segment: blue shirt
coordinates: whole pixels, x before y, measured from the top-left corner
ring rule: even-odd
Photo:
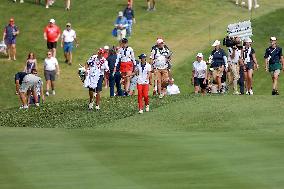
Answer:
[[[128,26],[128,22],[126,18],[127,17],[122,16],[124,17],[119,17],[116,19],[115,26],[122,25],[126,28]]]
[[[265,59],[269,57],[270,57],[269,64],[281,63],[280,62],[280,60],[283,55],[282,52],[282,48],[279,47],[273,48],[270,46],[271,47],[267,48],[264,56]]]
[[[107,59],[110,72],[113,72],[114,70],[115,64],[117,59],[117,55],[116,54],[113,54],[109,55]],[[120,62],[119,60],[117,67],[116,66],[116,71],[119,72],[120,68]]]
[[[17,26],[13,25],[10,25],[10,24],[5,27],[5,32],[6,34],[5,39],[12,40],[16,38],[16,35],[13,35],[13,32],[17,32],[18,30]]]
[[[124,15],[127,19],[128,20],[132,20],[134,17],[134,10],[132,8],[128,8],[128,6],[124,11],[123,15],[124,13]]]
[[[225,66],[224,56],[226,56],[226,54],[224,50],[223,49],[219,49],[217,52],[217,50],[213,50],[211,54],[213,57],[213,61],[211,65],[211,67],[219,67],[223,65]]]
[[[21,86],[23,79],[27,74],[26,72],[17,72],[19,73],[15,74],[15,83],[18,79],[19,81],[19,83]]]

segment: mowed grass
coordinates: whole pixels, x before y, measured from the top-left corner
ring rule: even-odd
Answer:
[[[91,54],[99,48],[107,44],[111,46],[117,44],[116,40],[111,36],[111,30],[118,11],[125,8],[126,1],[120,0],[108,0],[100,1],[96,0],[88,1],[80,0],[72,1],[72,9],[70,12],[64,11],[64,6],[62,1],[56,2],[54,6],[47,10],[43,5],[39,6],[34,4],[34,0],[26,0],[24,4],[16,4],[11,1],[3,0],[0,5],[0,16],[1,14],[0,26],[4,27],[7,23],[10,17],[14,17],[17,24],[21,32],[17,39],[17,47],[18,53],[16,62],[11,62],[5,61],[6,57],[0,57],[0,63],[1,67],[0,76],[1,83],[0,98],[0,108],[4,109],[16,106],[19,104],[18,96],[14,95],[14,74],[19,71],[23,70],[24,65],[28,52],[33,51],[37,56],[39,64],[39,73],[43,78],[43,72],[42,68],[43,60],[46,54],[46,44],[43,38],[43,30],[50,18],[54,18],[59,26],[64,29],[66,23],[71,21],[73,28],[77,31],[77,35],[80,42],[80,46],[74,50],[74,61],[71,67],[64,64],[63,53],[60,47],[58,49],[58,57],[61,68],[61,74],[56,84],[57,94],[55,98],[47,98],[47,101],[58,101],[66,99],[72,99],[83,98],[87,95],[77,75],[78,64],[84,64]],[[146,12],[146,2],[143,0],[137,0],[134,5],[137,23],[134,27],[134,32],[129,44],[135,49],[136,55],[143,52],[149,54],[151,48],[158,36],[162,36],[174,53],[173,59],[176,81],[182,88],[182,92],[187,93],[192,92],[192,89],[188,87],[188,77],[190,77],[190,66],[196,52],[206,50],[214,40],[224,38],[227,24],[249,19],[252,15],[253,19],[284,6],[281,0],[265,0],[261,1],[261,9],[253,10],[252,14],[245,8],[236,7],[233,1],[228,0],[224,1],[206,0],[201,1],[197,0],[165,0],[157,2],[157,12]],[[256,52],[263,51],[263,46]],[[263,41],[256,42],[263,45]],[[103,95],[108,96],[107,91]]]
[[[230,96],[215,96],[199,97],[185,96],[175,102],[152,110],[152,112],[99,124],[95,118],[89,124],[83,121],[76,123],[84,125],[86,129],[48,129],[18,128],[0,127],[0,134],[1,142],[0,149],[1,153],[0,160],[0,187],[9,189],[16,188],[28,189],[33,188],[56,188],[61,189],[68,188],[102,188],[107,189],[130,188],[134,189],[147,188],[159,189],[168,188],[221,188],[246,189],[257,188],[264,189],[271,188],[280,189],[283,185],[284,168],[283,163],[284,132],[283,127],[284,121],[280,118],[283,113],[283,97],[272,98],[268,96],[236,97]],[[72,114],[68,114],[64,117],[67,125]],[[88,128],[91,124],[93,129]],[[98,114],[94,112],[90,114]],[[42,117],[38,119],[46,119]]]

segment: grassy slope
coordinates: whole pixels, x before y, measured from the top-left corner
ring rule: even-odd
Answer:
[[[46,51],[42,33],[44,27],[50,18],[55,18],[59,26],[64,27],[65,23],[70,21],[77,32],[81,46],[75,50],[74,64],[71,68],[63,64],[62,51],[59,47],[58,57],[61,63],[62,73],[57,83],[58,89],[56,98],[48,98],[48,101],[67,99],[81,98],[86,96],[86,91],[82,89],[81,84],[76,74],[78,63],[83,63],[95,49],[106,44],[114,44],[117,42],[109,35],[112,28],[112,24],[116,16],[118,10],[124,8],[124,1],[119,0],[91,1],[78,0],[73,2],[73,7],[71,12],[64,12],[62,2],[57,2],[54,7],[47,10],[42,6],[33,5],[32,0],[26,0],[25,4],[14,4],[10,1],[5,1],[0,4],[0,12],[1,18],[0,25],[4,26],[9,17],[14,16],[16,20],[16,24],[20,27],[21,33],[18,38],[18,60],[15,62],[7,62],[4,58],[0,59],[1,67],[0,78],[1,82],[0,101],[0,109],[18,105],[18,101],[17,96],[12,95],[14,92],[13,75],[18,71],[23,69],[24,61],[29,51],[34,51],[37,55],[41,67]],[[197,50],[201,50],[208,47],[209,41],[223,37],[227,24],[249,18],[250,15],[246,9],[236,8],[234,4],[230,1],[198,0],[177,0],[173,1],[167,0],[158,2],[157,6],[158,10],[152,14],[145,11],[145,1],[135,1],[135,7],[137,23],[134,29],[134,34],[129,44],[134,47],[136,54],[149,51],[157,36],[163,36],[175,53],[174,60],[178,73],[174,75],[177,79],[177,83],[181,85],[183,91],[187,93],[192,90],[187,87],[188,79],[179,77],[180,75],[185,76],[189,75],[190,70],[182,68],[187,68]],[[278,8],[284,6],[279,0],[263,0],[261,3],[262,7],[257,12],[253,12],[253,17],[258,17]],[[210,40],[208,35],[209,25],[211,29]],[[267,6],[270,1],[273,6]],[[210,18],[214,15],[214,21]]]

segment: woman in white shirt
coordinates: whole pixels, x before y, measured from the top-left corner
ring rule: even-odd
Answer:
[[[149,90],[149,80],[151,69],[152,69],[150,64],[146,62],[146,54],[141,54],[139,57],[140,61],[141,60],[137,65],[135,71],[135,72],[137,76],[137,83],[138,97],[138,101],[139,113],[142,115],[144,107],[142,98],[143,99],[144,97],[145,107],[145,111],[148,112],[149,112],[149,98],[148,94]]]
[[[47,58],[45,58],[44,63],[44,74],[46,82],[46,96],[49,96],[50,84],[51,86],[53,96],[54,94],[55,96],[55,78],[57,74],[59,76],[60,73],[59,66],[58,62],[56,58],[52,56],[52,52],[50,50],[47,54]]]
[[[202,95],[206,95],[205,94],[207,83],[207,67],[206,63],[203,59],[203,55],[202,53],[198,53],[196,57],[197,59],[194,63],[193,61],[192,78],[192,84],[194,84],[194,90],[195,94],[199,94],[198,93],[201,87],[201,91]]]

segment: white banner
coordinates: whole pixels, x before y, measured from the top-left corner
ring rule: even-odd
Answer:
[[[246,21],[237,23],[231,24],[228,25],[227,32],[229,37],[235,37],[237,36],[241,38],[242,39],[243,39],[253,36],[252,29],[251,21],[250,20]]]

